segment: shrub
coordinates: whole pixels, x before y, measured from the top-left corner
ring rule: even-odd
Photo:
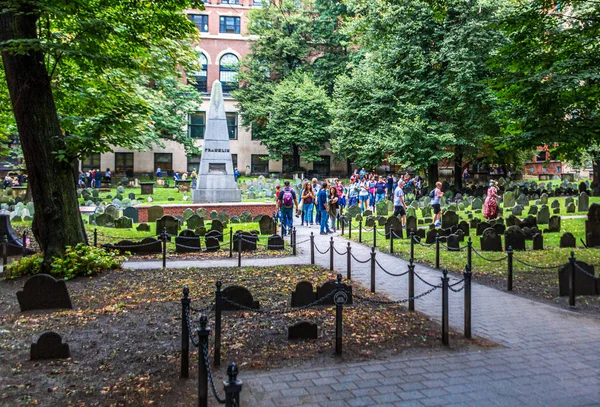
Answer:
[[[50,274],[58,278],[71,279],[78,276],[87,276],[94,275],[102,271],[116,269],[121,267],[121,262],[126,259],[115,251],[105,251],[104,249],[93,247],[81,243],[74,247],[67,246],[64,257],[54,257],[50,269]],[[7,279],[14,279],[22,276],[38,274],[42,271],[43,256],[40,254],[36,254],[13,263],[7,267],[6,276]]]

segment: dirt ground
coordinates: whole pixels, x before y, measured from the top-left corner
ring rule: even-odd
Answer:
[[[181,335],[181,292],[184,285],[189,285],[193,308],[204,308],[213,302],[215,282],[220,279],[225,287],[234,283],[248,287],[264,308],[287,309],[290,293],[298,281],[310,280],[315,287],[333,276],[330,271],[313,266],[291,267],[133,271],[115,271],[89,278],[79,278],[66,282],[75,309],[65,310],[20,312],[15,293],[23,287],[25,279],[0,282],[0,406],[137,406],[154,405],[187,406],[196,404],[197,350],[191,349],[190,380],[179,379]],[[267,315],[250,312],[225,312],[223,321],[223,355],[221,367],[212,369],[222,378],[230,360],[239,364],[241,380],[247,370],[262,370],[299,365],[335,363],[334,350],[334,307],[320,307],[286,314]],[[406,352],[447,352],[440,339],[440,326],[417,313],[409,313],[402,306],[381,306],[364,304],[344,308],[344,360],[362,360]],[[58,332],[70,347],[72,359],[34,362],[29,360],[30,345],[45,331]],[[319,324],[319,339],[304,341],[287,341],[287,326],[305,319]],[[452,333],[450,351],[470,349],[480,350],[496,345],[479,339],[465,340],[457,333]],[[355,285],[354,292],[357,296],[382,299]],[[192,313],[192,325],[197,328],[199,312]],[[218,378],[216,387],[222,391],[222,382]]]

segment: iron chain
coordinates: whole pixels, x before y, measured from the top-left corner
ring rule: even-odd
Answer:
[[[210,365],[210,361],[207,344],[203,344],[203,354],[208,375],[208,376],[213,394],[218,402],[221,404],[225,404],[226,400],[225,399],[220,397],[216,389]]]

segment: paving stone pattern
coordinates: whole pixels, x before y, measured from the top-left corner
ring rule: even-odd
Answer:
[[[399,356],[382,360],[355,363],[339,362],[332,358],[329,366],[276,370],[262,373],[242,372],[244,384],[243,405],[263,407],[300,406],[529,406],[599,406],[600,400],[600,319],[529,300],[498,290],[473,283],[472,314],[473,334],[502,344],[500,348],[478,352],[441,352],[431,356]],[[396,301],[407,297],[407,277],[390,277],[378,268],[376,275],[376,288]],[[415,301],[415,308],[435,320],[441,319],[441,289]],[[450,324],[453,329],[463,332],[463,293],[450,293]],[[408,262],[378,251],[376,260],[392,274],[407,270]],[[197,264],[183,261],[171,262],[167,265],[209,267],[234,265],[238,259],[203,260]],[[370,265],[352,262],[352,278],[366,286],[370,284]],[[296,258],[277,259],[279,264],[305,264],[310,262],[309,243],[303,243]],[[428,282],[439,285],[441,272],[417,264],[415,271]],[[352,252],[357,259],[369,259],[370,247],[352,242]],[[329,247],[329,237],[315,234],[315,244],[323,251]],[[335,268],[346,275],[346,256],[335,255]],[[297,240],[301,242],[318,229],[308,229],[297,226]],[[329,267],[329,253],[322,255],[315,251],[317,264]],[[345,252],[347,240],[336,235],[334,244],[338,251]],[[138,265],[142,268],[158,268],[157,262],[130,263],[124,266]],[[415,294],[421,293],[430,288],[416,278]],[[270,260],[246,259],[242,264],[253,265],[266,264]],[[453,276],[450,283],[458,281],[459,276]]]

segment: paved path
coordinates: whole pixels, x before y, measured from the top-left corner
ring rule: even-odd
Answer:
[[[357,363],[332,363],[325,367],[275,371],[244,374],[244,405],[261,407],[282,406],[430,406],[441,405],[471,406],[521,406],[600,406],[600,320],[526,299],[491,288],[472,283],[473,334],[500,343],[503,347],[491,351],[458,353],[450,351],[428,357],[400,356],[381,361]],[[376,289],[395,300],[407,297],[407,277],[389,277],[378,268]],[[436,320],[441,318],[441,290],[437,290],[416,301],[416,309]],[[463,295],[450,292],[450,325],[459,332],[463,329]],[[407,270],[407,261],[378,252],[377,261],[388,271],[396,273]],[[352,261],[352,278],[369,287],[370,265]],[[278,259],[279,264],[305,263],[310,263],[309,244],[303,243],[295,259]],[[415,271],[426,281],[439,285],[441,273],[418,264]],[[352,242],[352,253],[360,260],[369,259],[370,247]],[[200,266],[233,265],[232,260],[185,262],[186,267]],[[329,237],[316,234],[314,243],[323,251],[329,247]],[[319,230],[298,227],[297,241],[306,241],[310,233]],[[336,255],[336,269],[345,274],[347,257]],[[316,264],[329,267],[329,255],[316,252]],[[348,241],[341,237],[335,237],[335,248],[344,253]],[[420,294],[429,288],[417,279],[415,293]],[[264,264],[273,260],[247,259],[242,264]],[[143,262],[155,264],[152,268],[161,267],[158,262]]]

